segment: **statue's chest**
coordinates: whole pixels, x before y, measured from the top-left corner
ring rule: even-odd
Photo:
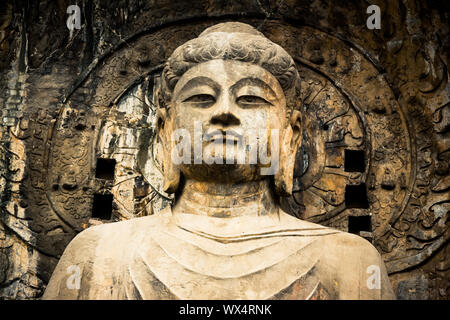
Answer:
[[[207,241],[203,243],[193,243],[162,233],[152,238],[146,245],[141,247],[135,254],[129,267],[130,279],[139,296],[144,299],[299,299],[325,299],[331,298],[321,280],[320,271],[320,257],[313,241],[292,237],[281,239],[256,239],[249,242],[213,245]]]

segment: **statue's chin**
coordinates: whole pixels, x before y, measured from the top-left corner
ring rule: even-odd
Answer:
[[[249,181],[261,180],[266,177],[260,175],[260,169],[258,165],[240,164],[226,164],[224,160],[224,164],[217,164],[215,163],[211,164],[201,163],[203,164],[182,165],[180,168],[185,178],[200,181],[213,181],[221,183],[239,183]]]

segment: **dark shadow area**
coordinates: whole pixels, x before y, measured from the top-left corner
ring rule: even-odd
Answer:
[[[115,171],[116,161],[117,160],[113,159],[98,158],[97,161],[95,177],[100,179],[109,180],[114,180],[114,175]]]
[[[366,187],[365,183],[361,183],[363,184],[355,185],[346,185],[345,194],[345,204],[347,208],[360,208],[367,209],[369,206],[367,195]]]
[[[364,216],[348,216],[348,231],[349,233],[358,234],[359,236],[360,231],[372,232],[371,231],[371,217],[368,215]]]
[[[94,194],[93,204],[92,209],[92,218],[96,218],[104,220],[109,220],[111,219],[112,211],[112,206],[113,196],[110,194]]]
[[[365,170],[365,160],[364,151],[362,150],[353,150],[345,149],[344,163],[344,167],[346,172],[364,172]]]

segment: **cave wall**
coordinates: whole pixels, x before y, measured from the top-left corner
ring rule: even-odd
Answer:
[[[172,197],[162,192],[158,145],[154,140],[154,95],[163,63],[176,47],[215,23],[234,20],[252,24],[294,57],[302,78],[302,110],[305,115],[305,144],[298,154],[295,194],[283,203],[285,209],[297,217],[359,234],[373,243],[383,256],[396,294],[401,299],[448,299],[450,294],[448,209],[449,205],[449,131],[450,95],[448,82],[449,36],[449,4],[445,1],[328,1],[324,0],[175,1],[162,0],[154,1],[123,0],[111,1],[6,1],[0,3],[0,196],[0,299],[34,299],[40,297],[64,248],[77,233],[92,225],[153,214],[170,203]],[[368,30],[366,9],[372,3],[381,8],[381,29]],[[81,7],[81,29],[69,30],[66,25],[68,5]]]

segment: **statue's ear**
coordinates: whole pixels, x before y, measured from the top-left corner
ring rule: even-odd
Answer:
[[[167,110],[164,108],[157,108],[156,115],[156,128],[159,134],[160,133],[161,133],[164,127],[165,122],[167,118]]]
[[[294,169],[296,154],[302,140],[301,119],[301,112],[294,110],[289,120],[289,124],[286,129],[284,134],[281,138],[280,155],[280,164],[278,169],[274,176],[274,182],[277,194],[281,196],[290,196],[292,193]]]
[[[173,122],[169,119],[167,111],[165,108],[158,108],[156,118],[156,124],[158,132],[158,136],[162,145],[163,153],[163,165],[164,185],[163,190],[167,193],[175,193],[178,188],[180,180],[180,170],[172,161],[171,155],[174,147],[174,143],[171,138],[171,135],[173,131]]]
[[[293,110],[292,114],[290,118],[290,124],[293,132],[292,137],[291,144],[291,148],[294,153],[296,153],[302,142],[302,136],[303,138],[302,130],[301,117],[301,113],[297,110]]]

